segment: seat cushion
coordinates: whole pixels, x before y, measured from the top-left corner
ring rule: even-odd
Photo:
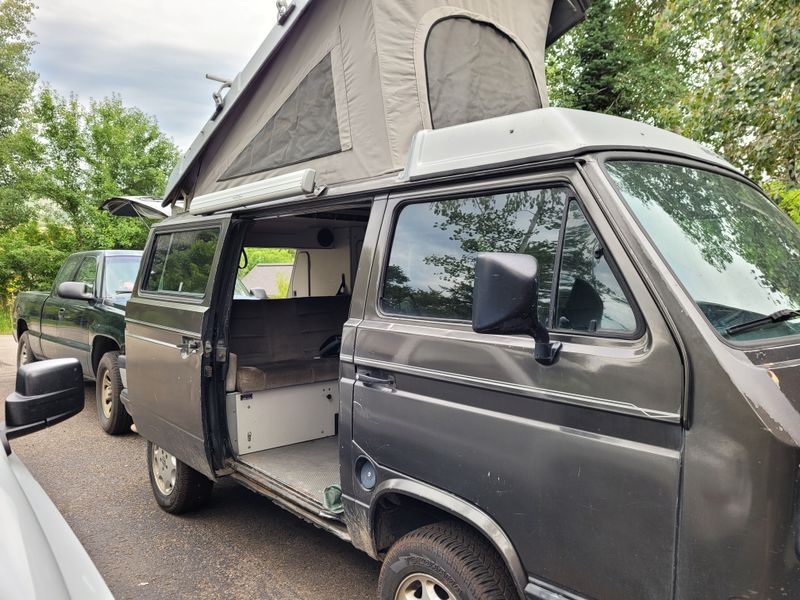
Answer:
[[[281,361],[255,366],[239,366],[237,370],[237,390],[242,393],[249,393],[264,390],[318,382],[329,381],[338,379],[339,362],[338,357],[316,359]]]

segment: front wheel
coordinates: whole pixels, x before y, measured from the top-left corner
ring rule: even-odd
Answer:
[[[214,483],[202,474],[193,469],[159,446],[148,441],[147,446],[147,459],[149,475],[152,491],[157,502],[164,511],[174,514],[180,514],[199,508],[209,500]]]
[[[18,342],[17,355],[17,367],[34,362],[38,360],[34,355],[30,347],[30,337],[27,330],[20,335]]]
[[[131,429],[132,420],[119,398],[123,387],[118,365],[119,352],[113,351],[103,355],[98,366],[96,377],[96,399],[98,419],[103,430],[110,435],[119,435],[127,432]]]
[[[506,568],[496,551],[486,540],[468,527],[458,522],[441,522],[422,527],[404,536],[392,546],[386,556],[381,569],[378,586],[380,600],[510,600],[519,598]]]

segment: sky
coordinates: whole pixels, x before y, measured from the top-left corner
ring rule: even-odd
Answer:
[[[160,126],[182,149],[186,149],[212,113],[214,105],[211,94],[220,84],[204,79],[205,72],[232,79],[244,66],[277,21],[274,0],[119,0],[39,0],[32,27],[38,43],[31,62],[42,83],[46,83],[62,94],[76,93],[83,103],[119,93],[126,105],[134,106],[157,118]]]

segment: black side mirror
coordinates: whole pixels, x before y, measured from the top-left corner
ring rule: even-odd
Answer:
[[[80,412],[84,406],[84,387],[82,367],[76,358],[55,359],[21,365],[17,372],[16,391],[5,400],[5,422],[0,425],[0,436],[8,453],[7,440],[22,436],[58,423]]]
[[[57,291],[58,295],[63,298],[88,301],[94,299],[94,295],[87,284],[82,282],[75,282],[70,281],[66,282],[63,282],[58,286]]]
[[[529,334],[535,341],[534,359],[541,364],[549,365],[554,363],[561,347],[561,342],[551,343],[547,329],[539,322],[536,309],[538,294],[538,264],[535,258],[526,254],[504,253],[480,253],[477,258],[473,291],[472,325],[475,332],[482,333],[507,334]]]

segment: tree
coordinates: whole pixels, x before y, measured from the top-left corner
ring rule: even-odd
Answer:
[[[22,122],[36,81],[36,74],[29,68],[29,59],[35,44],[28,27],[33,15],[33,4],[27,0],[0,0],[0,233],[25,221],[30,216],[30,208],[26,203],[26,188],[30,164],[35,154],[35,148]]]

